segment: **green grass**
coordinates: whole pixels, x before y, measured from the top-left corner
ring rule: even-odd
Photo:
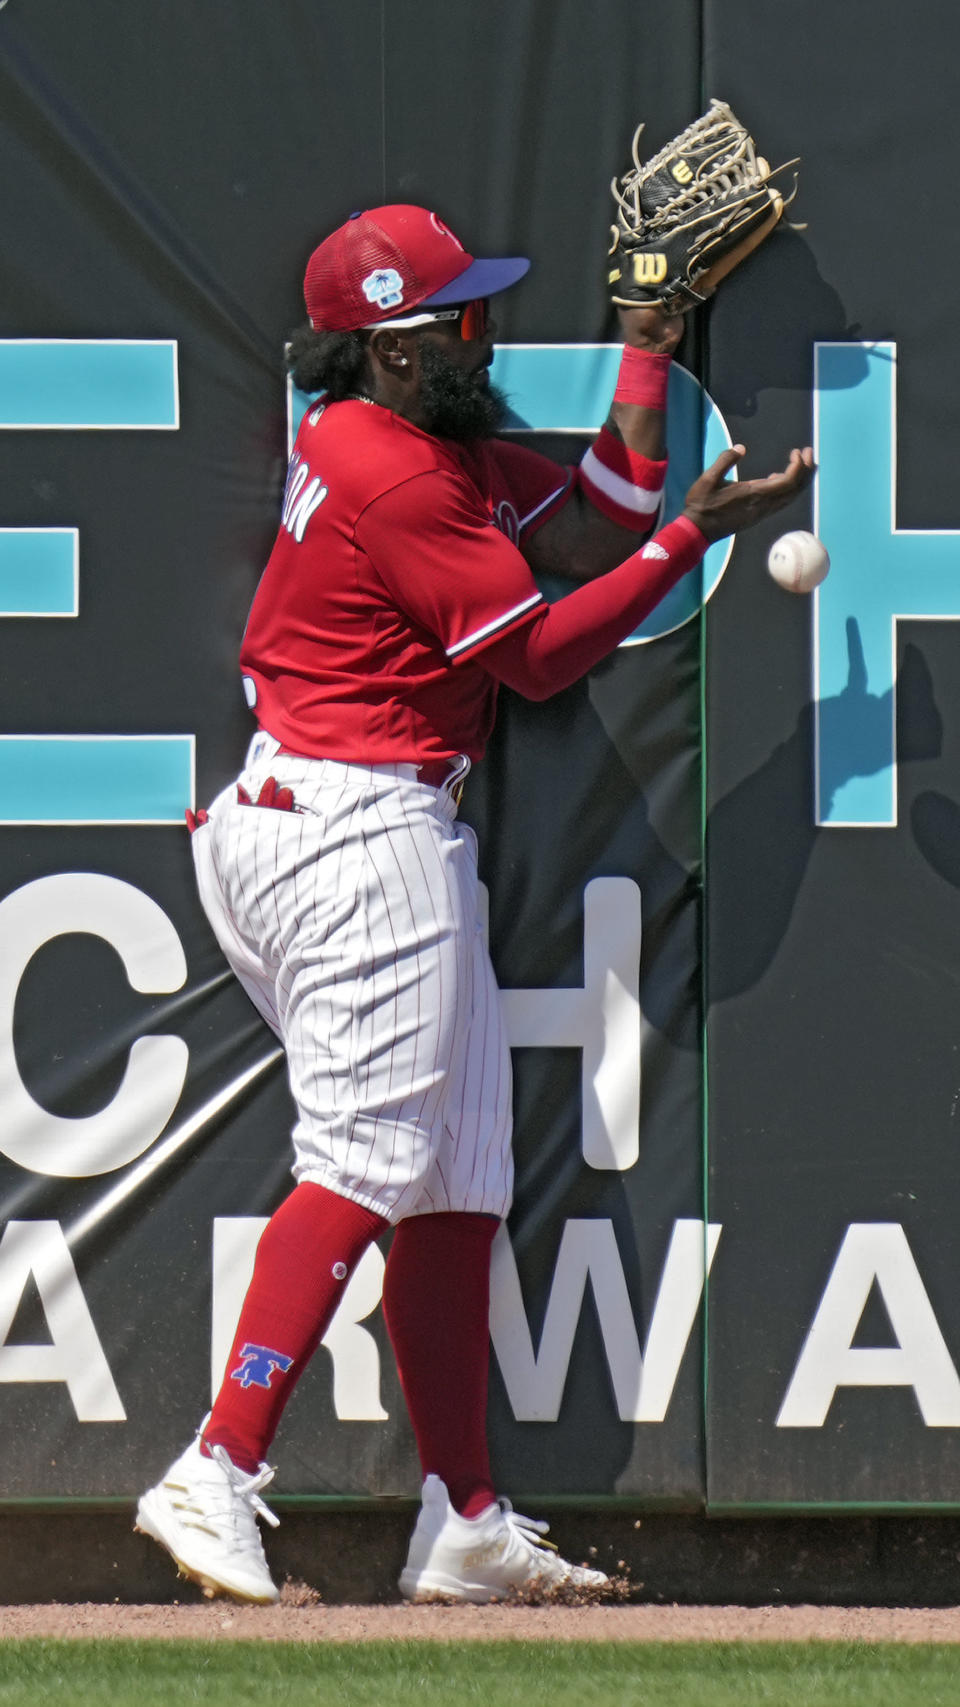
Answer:
[[[338,1707],[421,1707],[476,1702],[488,1707],[689,1707],[930,1707],[956,1707],[960,1699],[960,1646],[837,1643],[689,1644],[470,1642],[462,1644],[391,1642],[355,1644],[98,1640],[13,1640],[0,1642],[0,1707],[174,1707],[183,1702],[215,1707],[247,1703],[268,1707],[334,1703]]]

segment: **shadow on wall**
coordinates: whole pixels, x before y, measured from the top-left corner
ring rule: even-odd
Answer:
[[[592,673],[590,705],[603,736],[591,761],[605,801],[628,816],[633,847],[640,847],[644,914],[643,1008],[646,1019],[682,1050],[699,1050],[698,1002],[677,978],[678,964],[697,958],[692,941],[685,957],[675,955],[676,931],[693,928],[693,916],[685,905],[699,882],[691,849],[700,832],[664,808],[663,801],[690,803],[689,747],[682,742],[683,724],[674,711],[669,726],[675,740],[657,744],[656,695],[660,677],[646,674],[645,648],[627,648]],[[748,990],[767,970],[783,941],[820,827],[815,820],[814,762],[816,709],[812,701],[802,708],[792,735],[773,750],[762,765],[714,804],[707,819],[704,856],[711,873],[711,905],[707,922],[708,999],[712,1003]],[[877,774],[889,765],[889,731],[896,715],[896,749],[900,762],[936,759],[941,753],[944,729],[927,663],[915,644],[905,644],[895,685],[882,694],[870,693],[858,622],[851,617],[846,624],[848,667],[844,691],[820,701],[818,714],[828,738],[821,743],[832,767],[820,774],[820,806],[825,814],[836,792],[852,778]],[[926,824],[948,851],[939,855],[960,887],[960,806],[928,796],[917,808],[919,842]],[[588,850],[576,851],[586,832],[582,815],[567,824],[571,857],[588,861]],[[943,826],[951,812],[956,816],[955,834],[945,836]]]
[[[940,791],[927,791],[917,796],[911,809],[911,825],[916,845],[934,872],[952,886],[960,889],[960,804]]]
[[[843,303],[834,288],[821,277],[813,253],[801,232],[780,228],[762,248],[756,270],[748,259],[743,273],[730,290],[720,292],[711,304],[707,338],[708,364],[706,378],[708,392],[716,385],[726,413],[748,418],[756,413],[760,394],[765,389],[809,391],[811,383],[811,352],[814,342],[861,343],[864,334],[859,324],[847,325]],[[866,374],[866,361],[845,376],[848,385],[859,384]],[[721,372],[716,369],[713,351],[728,351]]]
[[[819,830],[814,820],[814,704],[804,706],[793,735],[773,751],[767,761],[715,805],[706,824],[706,857],[718,879],[709,921],[709,998],[713,1003],[748,989],[763,975],[781,943]],[[889,730],[897,701],[896,751],[901,762],[939,757],[944,728],[927,665],[918,648],[907,643],[894,688],[879,696],[869,692],[858,623],[847,620],[848,676],[843,692],[819,702],[820,723],[832,727],[830,740],[822,743],[826,753],[844,755],[844,764],[820,776],[821,804],[825,810],[839,787],[853,777],[875,774],[889,765]],[[930,794],[920,797],[914,810],[914,829],[923,852],[917,816],[937,849],[949,848],[948,862],[955,874],[949,880],[960,885],[960,807]],[[944,839],[943,824],[950,806],[956,819],[952,841]],[[735,874],[730,897],[722,892],[724,872]],[[742,907],[743,894],[750,894],[750,909]],[[909,721],[901,712],[909,704]]]

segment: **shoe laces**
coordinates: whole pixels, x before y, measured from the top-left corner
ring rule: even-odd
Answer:
[[[557,1554],[559,1550],[555,1543],[543,1539],[549,1531],[549,1523],[528,1517],[516,1512],[508,1498],[501,1497],[498,1502],[506,1524],[528,1547]]]
[[[224,1447],[218,1444],[209,1448],[210,1455],[225,1472],[235,1494],[247,1503],[253,1512],[261,1517],[272,1527],[277,1528],[281,1521],[259,1496],[260,1491],[274,1479],[275,1470],[263,1462],[256,1472],[246,1472],[235,1465]]]

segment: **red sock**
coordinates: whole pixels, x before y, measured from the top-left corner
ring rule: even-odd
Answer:
[[[224,1379],[203,1438],[203,1446],[223,1445],[238,1468],[253,1472],[264,1458],[289,1397],[330,1323],[350,1276],[369,1244],[389,1225],[375,1212],[312,1183],[301,1183],[273,1215],[259,1241],[252,1280],[246,1294]]]
[[[496,1499],[490,1470],[486,1426],[487,1387],[489,1354],[489,1282],[491,1245],[499,1224],[496,1218],[484,1214],[444,1213],[412,1216],[397,1227],[385,1269],[383,1308],[424,1474],[435,1473],[446,1483],[452,1506],[465,1517],[474,1517]]]

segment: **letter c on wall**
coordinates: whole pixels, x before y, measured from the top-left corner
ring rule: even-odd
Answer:
[[[0,1150],[20,1167],[36,1173],[65,1178],[87,1177],[113,1171],[140,1156],[164,1129],[180,1099],[190,1054],[184,1040],[170,1035],[138,1039],[132,1045],[122,1083],[111,1103],[94,1115],[74,1119],[54,1115],[35,1102],[24,1085],[16,1063],[13,1040],[14,1009],[20,981],[34,953],[56,936],[80,932],[102,937],[118,952],[132,988],[143,993],[168,993],[180,988],[188,975],[185,957],[175,927],[159,905],[137,888],[118,879],[93,873],[65,873],[42,878],[22,886],[0,902],[0,1109]]]

